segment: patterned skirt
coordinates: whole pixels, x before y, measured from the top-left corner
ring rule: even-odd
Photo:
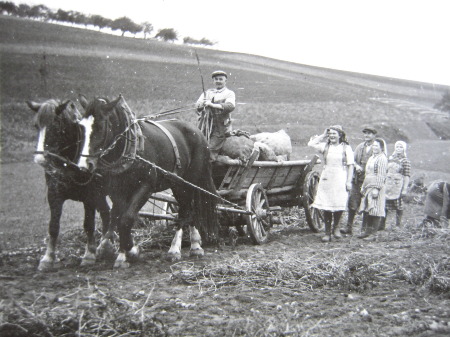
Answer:
[[[386,199],[385,206],[387,211],[388,210],[403,210],[403,206],[402,197],[399,197],[401,198],[390,200]]]

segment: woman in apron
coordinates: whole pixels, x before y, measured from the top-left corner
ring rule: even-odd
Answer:
[[[384,230],[386,227],[386,221],[389,210],[396,210],[396,226],[401,228],[401,223],[403,212],[403,203],[402,199],[406,195],[409,183],[410,177],[411,164],[406,155],[407,144],[402,141],[396,141],[393,154],[389,157],[386,182],[386,201],[385,216],[381,221],[379,230]]]
[[[387,172],[387,168],[388,160],[385,152],[386,150],[386,145],[383,139],[377,137],[372,144],[373,153],[366,165],[365,178],[361,190],[362,198],[359,211],[363,213],[363,222],[362,227],[363,233],[357,238],[368,240],[376,239],[375,235],[378,230],[381,218],[385,216],[385,184]]]
[[[323,243],[331,240],[332,235],[337,239],[341,238],[339,227],[340,218],[347,207],[348,193],[351,189],[352,185],[352,181],[354,160],[354,155],[352,150],[346,139],[346,135],[340,125],[335,125],[330,127],[321,135],[315,136],[308,142],[308,146],[312,147],[322,154],[324,166],[320,179],[316,195],[312,206],[323,211],[325,226],[325,235],[322,239]]]

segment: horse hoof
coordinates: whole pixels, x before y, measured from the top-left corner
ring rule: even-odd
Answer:
[[[140,250],[138,246],[134,246],[131,250],[126,253],[126,259],[132,262],[136,262],[139,258],[140,254]]]
[[[110,240],[103,240],[97,249],[97,256],[99,259],[103,259],[107,260],[109,259],[113,259],[115,254],[114,247]]]
[[[125,261],[116,261],[114,264],[114,268],[117,269],[126,269],[130,267],[130,263]]]
[[[190,252],[190,256],[192,257],[196,257],[194,256],[199,257],[204,256],[204,250],[201,248],[197,248],[195,249],[191,249]]]
[[[52,270],[54,267],[54,263],[52,262],[46,261],[42,261],[39,263],[38,270],[39,271],[44,272]]]
[[[181,260],[181,253],[169,253],[167,256],[167,260],[171,262],[173,262]]]

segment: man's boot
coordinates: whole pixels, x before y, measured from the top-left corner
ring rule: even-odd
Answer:
[[[325,221],[325,236],[322,237],[322,242],[330,242],[331,240],[331,222],[327,221]]]
[[[362,226],[361,230],[361,234],[357,236],[357,238],[362,239],[367,237],[370,235],[371,231],[370,232],[371,227],[369,227],[369,218],[370,218],[367,212],[364,212],[363,215]]]
[[[340,232],[343,234],[352,235],[353,233],[353,229],[352,231],[354,219],[356,212],[357,211],[349,209],[348,213],[348,217],[347,224],[345,229],[340,229]]]
[[[397,210],[396,213],[396,226],[400,228],[401,227],[402,227],[401,221],[402,223],[403,210]]]

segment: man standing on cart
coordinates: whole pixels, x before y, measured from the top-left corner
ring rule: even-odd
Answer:
[[[235,93],[226,87],[227,77],[226,72],[218,70],[212,73],[212,78],[216,89],[210,89],[200,95],[196,103],[196,107],[199,115],[198,126],[208,141],[211,155],[210,156],[210,161],[216,161],[219,153],[226,139],[226,137],[232,130],[230,113],[235,109]]]

